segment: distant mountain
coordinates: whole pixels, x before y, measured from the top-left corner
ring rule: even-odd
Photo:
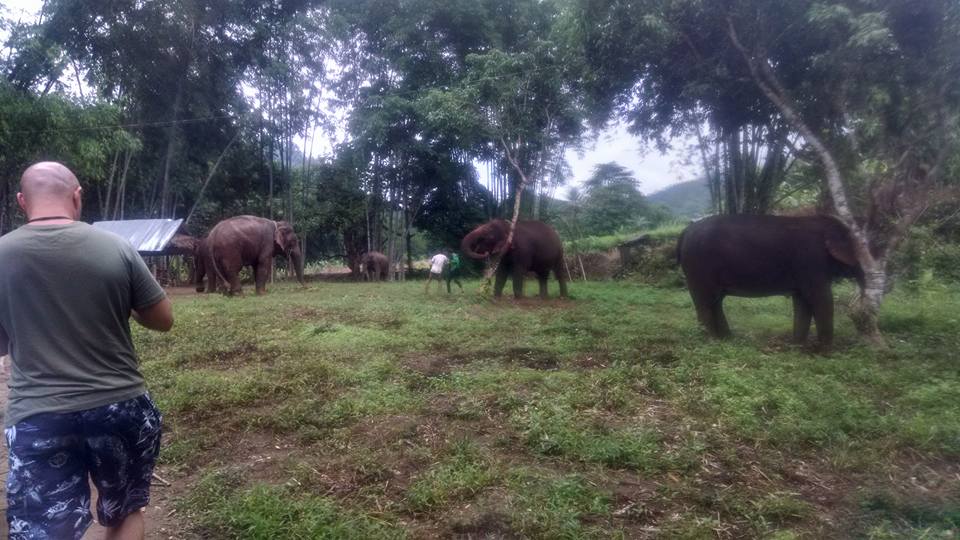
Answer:
[[[646,197],[649,202],[665,206],[676,216],[680,218],[689,218],[699,216],[708,212],[711,204],[709,188],[704,180],[693,180],[672,185],[660,191],[651,194]]]

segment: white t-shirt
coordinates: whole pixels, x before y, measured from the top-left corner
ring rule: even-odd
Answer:
[[[440,253],[431,258],[430,262],[431,266],[430,272],[436,274],[442,273],[444,265],[447,263],[448,259],[444,254]]]

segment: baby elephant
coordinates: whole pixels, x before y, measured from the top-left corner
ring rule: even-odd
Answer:
[[[830,348],[833,336],[833,308],[832,281],[841,277],[856,278],[862,285],[864,276],[856,259],[848,229],[837,219],[825,216],[798,217],[734,215],[706,218],[687,227],[678,240],[677,253],[699,320],[711,335],[724,338],[731,333],[722,308],[724,296],[758,297],[789,294],[793,297],[794,315],[793,338],[801,344],[807,339],[812,318],[816,322],[819,345],[823,349]]]
[[[371,251],[363,254],[360,259],[361,273],[367,281],[387,281],[389,274],[389,259],[385,254],[375,251]]]

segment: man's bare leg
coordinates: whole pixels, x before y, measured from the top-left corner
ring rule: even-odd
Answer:
[[[106,528],[104,540],[144,540],[145,536],[145,529],[144,508],[129,514],[119,526]]]

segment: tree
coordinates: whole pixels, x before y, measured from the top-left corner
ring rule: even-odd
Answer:
[[[960,87],[960,5],[949,0],[922,2],[883,0],[869,3],[841,0],[827,2],[742,0],[720,3],[654,0],[632,3],[583,0],[580,4],[585,15],[583,42],[588,57],[598,59],[597,75],[585,78],[599,115],[621,113],[642,130],[682,130],[686,126],[700,126],[703,112],[722,120],[726,110],[739,120],[732,125],[762,127],[766,133],[787,132],[790,155],[818,165],[823,181],[820,188],[826,204],[849,228],[866,278],[853,311],[858,329],[875,341],[880,340],[876,319],[887,286],[887,261],[914,221],[933,203],[955,193],[947,188],[951,156],[957,147]],[[621,60],[612,56],[613,37],[634,36],[626,42],[637,54]],[[608,20],[599,35],[585,27]],[[779,143],[762,144],[768,155]],[[635,87],[639,93],[638,105],[632,105]]]
[[[581,48],[585,59],[579,85],[588,98],[595,123],[601,124],[616,115],[627,121],[631,131],[663,150],[675,136],[694,138],[696,143],[693,151],[707,178],[716,211],[722,213],[768,213],[795,158],[795,133],[782,118],[776,108],[742,74],[742,61],[727,49],[715,45],[724,36],[708,26],[701,27],[702,12],[712,9],[704,4],[695,2],[581,0],[571,15],[575,22],[569,24],[568,46]]]
[[[638,187],[638,183],[630,171],[615,163],[611,162],[597,165],[592,175],[584,184],[585,196],[581,203],[583,215],[582,219],[584,232],[589,235],[605,235],[624,229],[635,230],[643,219],[648,207]]]
[[[141,140],[117,125],[123,115],[118,108],[103,102],[78,102],[55,93],[38,96],[18,90],[0,79],[0,148],[5,149],[0,154],[0,235],[10,230],[19,222],[15,197],[19,176],[28,165],[39,160],[54,159],[64,162],[73,170],[88,192],[84,211],[87,218],[102,218],[116,208],[125,172],[124,162],[117,157],[137,152]]]

